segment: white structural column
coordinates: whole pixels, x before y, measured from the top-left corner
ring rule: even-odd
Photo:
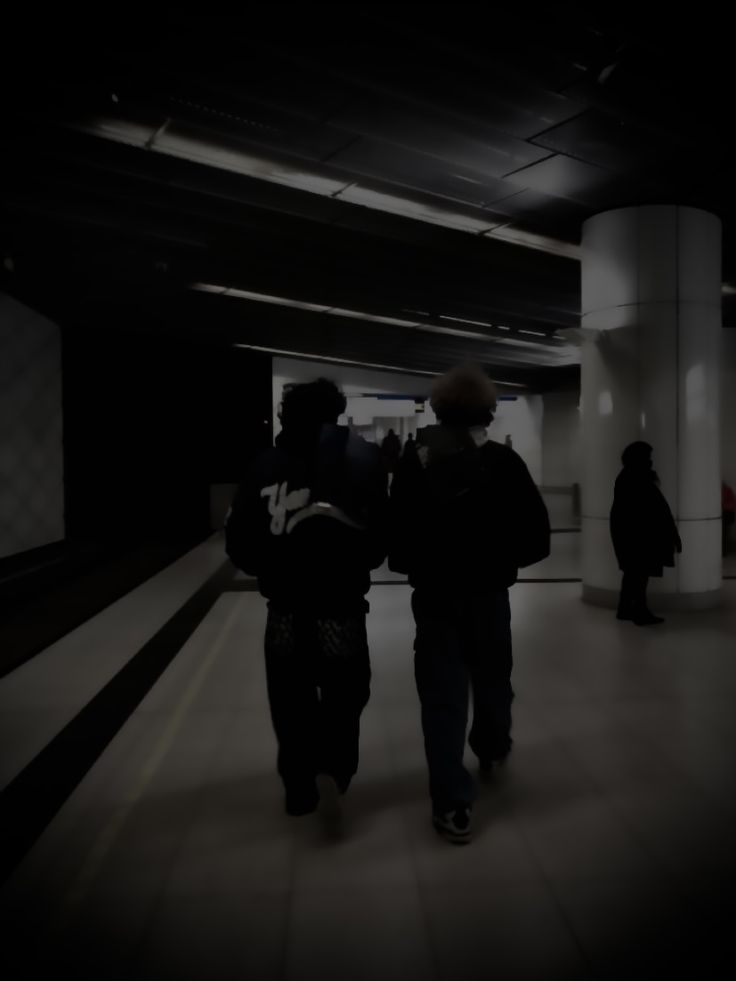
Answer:
[[[716,216],[698,209],[674,206],[641,206],[604,212],[584,222],[582,242],[582,509],[583,599],[605,606],[615,605],[621,580],[610,538],[608,519],[622,449],[638,438],[652,444],[654,465],[679,528],[684,549],[674,569],[666,569],[663,578],[650,580],[649,592],[654,608],[706,609],[719,603],[722,577],[721,554],[719,367],[721,328],[721,222]]]

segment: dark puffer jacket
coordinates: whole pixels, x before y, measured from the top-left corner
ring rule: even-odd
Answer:
[[[518,569],[542,560],[550,553],[550,526],[546,507],[521,457],[509,447],[487,440],[484,430],[455,429],[445,426],[434,426],[418,431],[418,456],[401,460],[391,488],[391,540],[388,563],[392,570],[407,573],[411,585],[426,592],[470,594],[506,588],[516,581]]]
[[[370,586],[370,570],[380,565],[386,557],[387,477],[378,448],[352,433],[345,427],[326,425],[317,431],[296,434],[280,433],[274,447],[257,458],[237,494],[226,523],[226,550],[233,563],[247,574],[257,576],[260,592],[281,609],[335,616],[368,609],[364,598]]]
[[[610,529],[614,550],[621,570],[655,576],[662,576],[664,566],[674,567],[674,556],[682,547],[676,524],[666,500],[657,485],[656,473],[646,467],[624,466],[615,481],[614,499],[610,514]]]

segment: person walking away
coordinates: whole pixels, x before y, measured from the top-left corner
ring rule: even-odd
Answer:
[[[622,579],[617,614],[617,619],[633,621],[639,627],[665,622],[649,610],[646,594],[649,577],[662,577],[664,566],[671,567],[675,565],[674,554],[682,551],[681,540],[668,504],[658,486],[658,477],[653,469],[651,444],[637,440],[625,448],[621,457],[623,468],[615,480],[614,497],[609,520],[612,543],[622,575]]]
[[[318,805],[317,774],[329,774],[343,794],[358,768],[360,715],[369,698],[370,668],[366,634],[367,592],[370,586],[370,570],[381,565],[386,555],[387,478],[378,448],[335,423],[345,408],[345,397],[331,380],[322,379],[292,387],[285,392],[280,413],[282,429],[273,446],[256,460],[237,493],[226,523],[226,551],[235,565],[249,575],[257,576],[259,589],[269,602],[264,642],[268,697],[278,747],[277,768],[284,785],[286,813],[296,816],[311,813]]]
[[[471,687],[473,698],[473,718],[468,741],[484,773],[505,759],[511,749],[512,653],[509,591],[520,569],[546,558],[550,550],[550,525],[545,505],[522,459],[512,449],[488,439],[487,433],[496,405],[495,386],[478,365],[455,367],[433,383],[430,402],[440,424],[422,429],[417,435],[417,456],[400,462],[391,491],[390,569],[407,574],[413,590],[412,607],[416,623],[415,671],[428,771],[433,827],[452,843],[467,843],[471,837],[471,809],[477,793],[476,781],[463,764]]]

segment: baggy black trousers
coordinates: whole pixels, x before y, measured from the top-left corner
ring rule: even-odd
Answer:
[[[327,773],[346,785],[358,769],[360,717],[369,697],[371,675],[364,613],[338,618],[315,617],[308,614],[279,611],[270,606],[265,633],[265,651],[267,686],[272,720],[278,744],[277,769],[287,789],[298,791],[313,784],[316,774]]]

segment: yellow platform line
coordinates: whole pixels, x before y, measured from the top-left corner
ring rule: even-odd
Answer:
[[[215,662],[229,638],[234,624],[241,611],[241,603],[233,607],[219,631],[207,654],[188,684],[174,712],[145,762],[134,784],[117,807],[104,827],[100,829],[78,872],[62,899],[51,927],[56,931],[63,930],[88,893],[106,859],[132,811],[141,799],[155,776],[177,737],[188,711],[199,693]]]

